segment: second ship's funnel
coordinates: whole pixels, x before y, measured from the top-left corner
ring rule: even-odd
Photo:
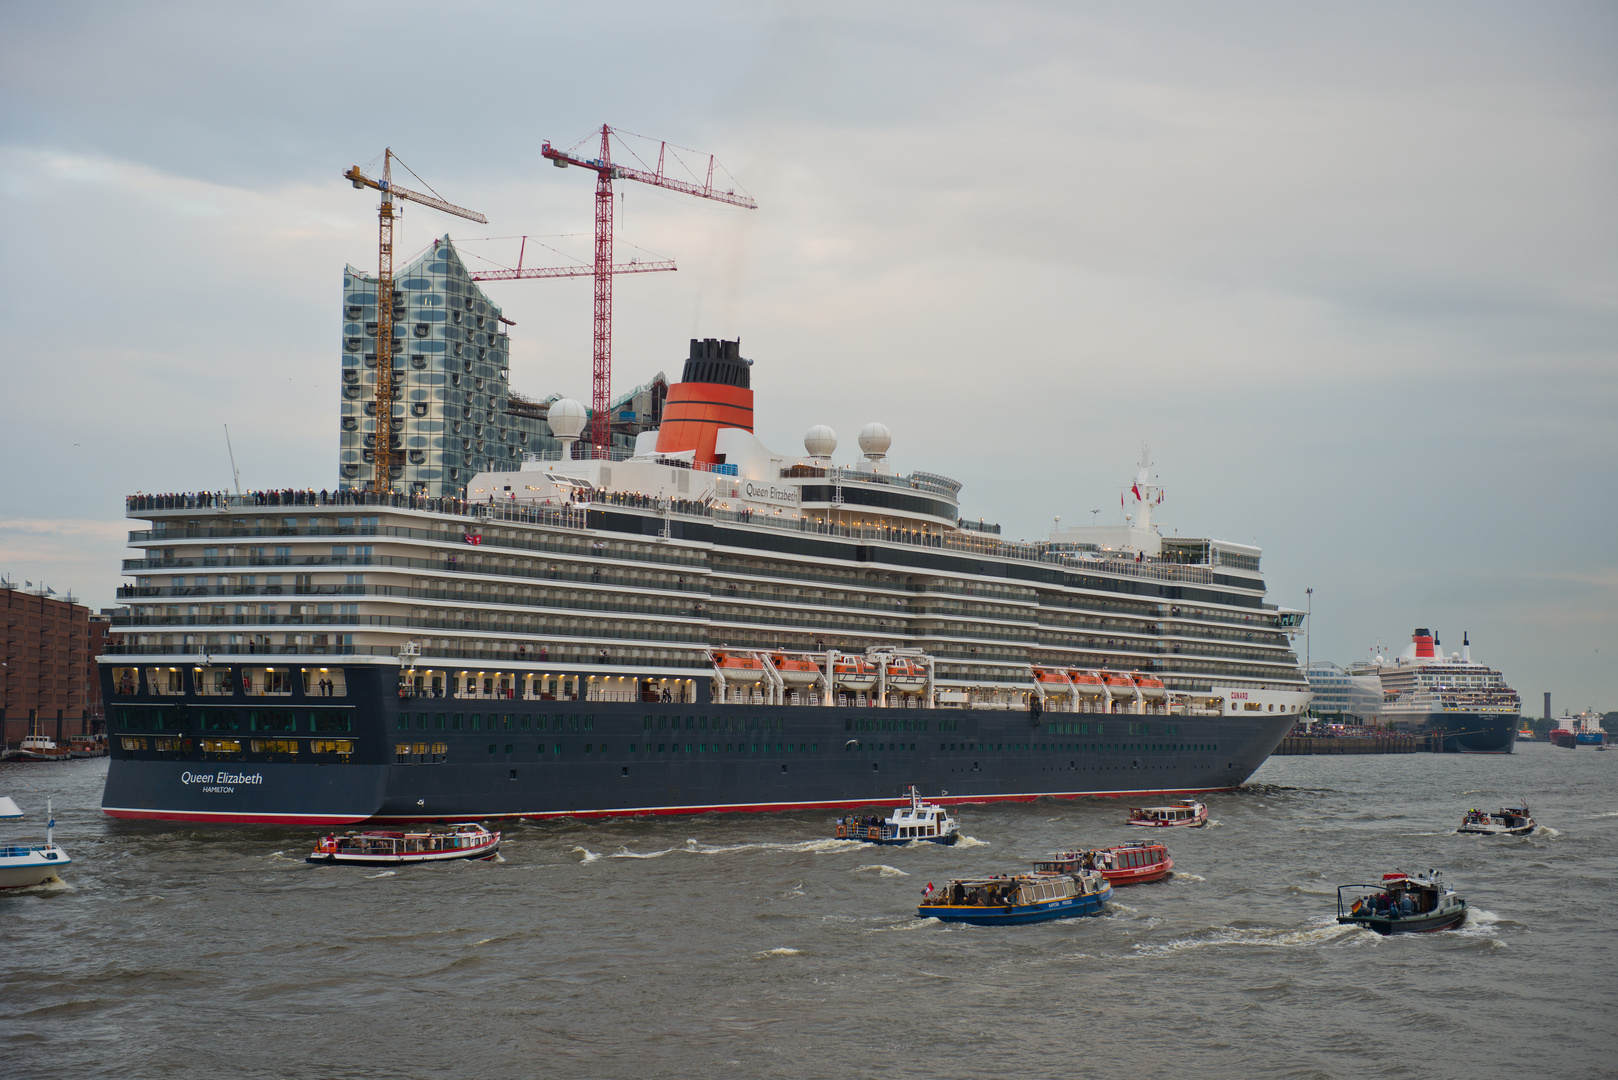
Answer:
[[[670,387],[664,406],[656,447],[658,453],[694,452],[695,463],[715,464],[715,440],[721,428],[738,428],[752,433],[753,427],[753,396],[750,387],[750,362],[739,355],[739,342],[716,339],[690,339],[690,353],[680,382]]]

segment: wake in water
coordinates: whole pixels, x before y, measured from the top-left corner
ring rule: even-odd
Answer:
[[[397,872],[392,870],[386,870],[376,874],[366,876],[366,880],[372,880],[394,876],[395,876]]]
[[[868,872],[876,872],[882,877],[911,876],[906,872],[885,864],[870,864],[858,867],[851,872],[857,873]]]
[[[703,855],[718,855],[754,851],[777,851],[793,853],[829,853],[857,849],[865,846],[858,841],[823,838],[790,843],[755,842],[730,845],[711,845],[702,843],[694,839],[688,839],[683,846],[648,852],[636,852],[624,847],[608,856],[612,858],[653,859],[679,853]],[[583,861],[588,862],[599,856],[590,856]],[[585,851],[582,847],[573,851]]]
[[[1377,938],[1375,932],[1360,927],[1338,925],[1333,918],[1302,929],[1214,927],[1188,937],[1159,944],[1138,943],[1132,947],[1138,956],[1166,956],[1185,951],[1236,946],[1252,946],[1277,948],[1321,947],[1348,943],[1368,937]]]
[[[765,959],[775,957],[785,957],[802,955],[802,950],[789,947],[778,947],[755,954],[754,959]]]

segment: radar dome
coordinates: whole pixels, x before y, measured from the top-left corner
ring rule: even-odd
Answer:
[[[821,424],[810,428],[804,438],[804,445],[807,453],[811,456],[817,458],[829,458],[834,452],[837,445],[837,437],[835,431],[827,425]]]
[[[892,442],[890,430],[881,422],[871,422],[861,429],[858,440],[860,448],[869,460],[878,461],[884,457]]]
[[[587,412],[584,406],[573,399],[562,398],[552,403],[548,411],[548,423],[554,436],[563,441],[577,440],[584,429],[587,421]]]

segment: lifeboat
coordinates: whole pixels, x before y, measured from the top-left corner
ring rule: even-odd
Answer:
[[[1094,673],[1086,672],[1070,672],[1070,677],[1078,694],[1087,697],[1100,697],[1102,693],[1102,680],[1100,676]]]
[[[713,665],[724,672],[728,677],[733,674],[762,674],[763,665],[757,658],[717,652],[713,654]]]
[[[925,668],[914,660],[900,658],[887,665],[886,674],[886,683],[889,688],[901,690],[918,690],[925,687],[927,679]]]
[[[1133,698],[1136,684],[1127,676],[1120,674],[1105,674],[1102,678],[1107,688],[1111,690],[1114,697],[1124,696]]]
[[[1157,701],[1166,700],[1167,694],[1164,684],[1161,679],[1149,676],[1135,675],[1133,679],[1134,685],[1138,687],[1143,698]]]
[[[1047,696],[1066,696],[1073,690],[1065,676],[1059,671],[1044,669],[1035,667],[1034,671],[1035,679]]]
[[[821,677],[821,670],[818,665],[807,659],[791,657],[783,653],[779,653],[771,655],[771,661],[784,682],[791,687],[817,684]]]
[[[834,677],[836,685],[840,688],[856,691],[869,690],[875,686],[877,679],[875,668],[862,659],[851,657],[837,661],[834,666]]]

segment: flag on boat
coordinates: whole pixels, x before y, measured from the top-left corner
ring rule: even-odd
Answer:
[[[929,882],[922,892],[922,895],[925,896],[929,894],[933,891],[934,887],[933,883]]]
[[[481,536],[471,533],[467,533],[463,535],[464,541],[471,545],[481,545]]]
[[[1136,484],[1132,484],[1131,490],[1138,501],[1142,499],[1142,496],[1137,482]]]

